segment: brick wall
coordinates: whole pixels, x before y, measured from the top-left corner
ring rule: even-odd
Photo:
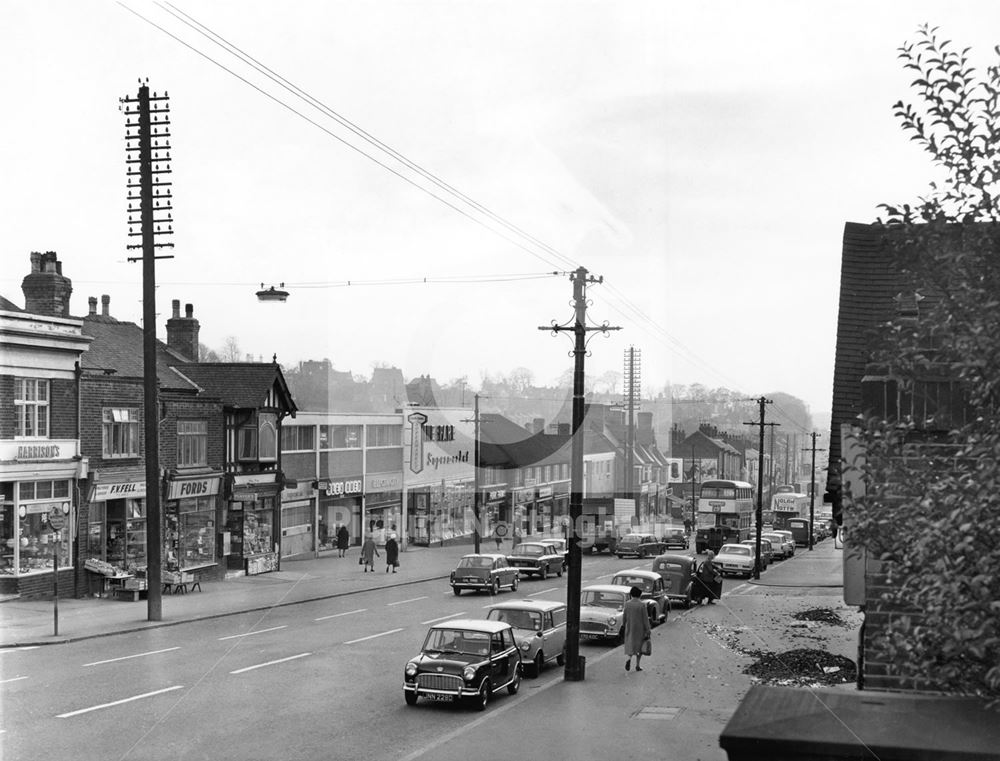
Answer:
[[[920,672],[913,669],[903,658],[890,658],[887,652],[887,632],[891,623],[904,618],[909,618],[912,624],[919,624],[921,614],[919,610],[890,603],[883,599],[883,595],[893,590],[887,583],[883,565],[871,561],[865,575],[866,597],[864,632],[861,644],[863,661],[862,672],[864,689],[900,691],[930,690],[931,688]]]
[[[7,375],[0,375],[0,439],[10,440],[14,438],[15,419],[14,406],[13,402],[14,396],[14,380],[13,376]]]
[[[49,382],[49,439],[75,439],[77,435],[76,431],[77,409],[77,388],[75,379],[54,379]],[[10,375],[2,375],[0,379],[0,439],[13,439],[15,435],[15,411],[14,400],[15,377]]]

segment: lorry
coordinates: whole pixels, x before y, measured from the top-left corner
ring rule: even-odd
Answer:
[[[586,553],[603,552],[615,553],[617,538],[617,531],[615,525],[615,506],[613,497],[606,498],[582,498],[581,517],[575,529],[579,535],[581,551]]]

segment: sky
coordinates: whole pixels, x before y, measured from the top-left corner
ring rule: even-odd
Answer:
[[[916,99],[896,52],[925,22],[938,27],[983,71],[1000,39],[1000,5],[991,0],[627,2],[454,1],[300,2],[0,0],[0,61],[5,117],[0,128],[1,294],[18,305],[31,251],[56,251],[73,288],[71,311],[86,314],[88,297],[110,295],[112,316],[142,324],[142,266],[127,261],[125,122],[118,99],[136,95],[140,78],[171,99],[174,249],[156,263],[158,330],[163,339],[172,299],[193,305],[202,343],[218,351],[232,335],[247,354],[293,367],[301,360],[328,358],[336,369],[367,377],[378,364],[447,382],[465,376],[473,389],[485,378],[527,367],[537,384],[552,384],[574,365],[569,337],[538,329],[573,318],[571,271],[582,265],[596,281],[587,288],[589,320],[623,329],[591,337],[587,376],[622,370],[629,346],[641,351],[643,393],[696,383],[758,395],[781,391],[802,399],[818,421],[830,417],[843,224],[875,221],[880,203],[911,201],[926,190],[934,169],[892,116],[895,101]],[[290,295],[285,303],[260,303],[254,292],[283,282]]]

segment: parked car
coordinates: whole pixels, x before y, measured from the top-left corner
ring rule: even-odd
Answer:
[[[517,591],[519,580],[519,571],[509,565],[505,556],[501,554],[465,554],[450,575],[450,583],[455,595],[459,595],[463,589],[487,591],[491,594],[497,594],[502,587],[508,587],[513,591]]]
[[[692,600],[692,585],[696,568],[696,562],[694,557],[688,555],[670,554],[665,554],[656,557],[652,564],[652,570],[662,577],[664,583],[666,595],[671,604],[678,602],[686,608],[690,607]]]
[[[688,549],[689,545],[689,535],[682,526],[680,527],[670,527],[666,530],[662,539],[665,549],[675,548]]]
[[[563,569],[565,570],[568,566],[568,562],[569,544],[567,540],[560,537],[551,537],[545,541],[553,546],[557,553],[563,554]]]
[[[667,620],[670,607],[670,603],[667,597],[666,588],[663,578],[659,574],[652,571],[639,570],[617,572],[611,579],[610,584],[631,587],[637,587],[642,591],[641,599],[646,601],[651,626],[655,626]]]
[[[796,543],[790,530],[774,529],[771,533],[774,533],[780,535],[785,539],[786,543],[790,544],[791,548],[790,556],[795,554]]]
[[[791,557],[794,553],[794,542],[790,539],[775,531],[762,532],[762,539],[766,539],[771,542],[774,557],[784,559]]]
[[[761,570],[766,570],[773,560],[773,549],[770,541],[762,537],[760,546],[761,562]],[[740,543],[751,547],[756,550],[756,539],[747,539]]]
[[[722,546],[714,560],[714,565],[722,575],[743,575],[749,578],[753,574],[755,562],[754,548],[743,544],[728,543]]]
[[[584,587],[581,591],[580,618],[580,636],[584,638],[610,639],[617,643],[622,641],[624,633],[623,611],[625,603],[629,597],[630,587],[618,585],[603,584]]]
[[[507,557],[508,564],[517,569],[519,573],[539,576],[544,581],[550,573],[562,577],[564,559],[562,554],[558,552],[552,544],[545,542],[528,541],[519,543]]]
[[[416,704],[419,697],[453,701],[469,699],[478,710],[483,710],[495,693],[504,688],[512,695],[517,693],[521,680],[522,664],[513,629],[509,624],[498,621],[482,620],[453,620],[432,625],[428,631],[419,654],[405,664],[403,689],[406,703],[411,706]]]
[[[792,533],[795,543],[799,546],[809,546],[810,526],[810,521],[806,518],[790,518],[787,522],[787,529]]]
[[[516,643],[521,655],[522,662],[527,668],[530,675],[539,676],[545,662],[554,660],[558,665],[563,665],[565,656],[567,605],[563,602],[540,600],[519,600],[498,603],[490,608],[487,619],[509,624],[513,629]]]
[[[655,556],[663,553],[666,549],[665,544],[652,535],[642,534],[628,534],[618,539],[614,553],[620,558],[631,556],[642,558]]]

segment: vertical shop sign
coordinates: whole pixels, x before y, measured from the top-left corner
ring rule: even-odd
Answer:
[[[410,457],[409,466],[411,471],[415,473],[420,473],[423,469],[423,425],[427,422],[428,416],[422,413],[413,413],[406,418],[411,422],[410,435]]]

